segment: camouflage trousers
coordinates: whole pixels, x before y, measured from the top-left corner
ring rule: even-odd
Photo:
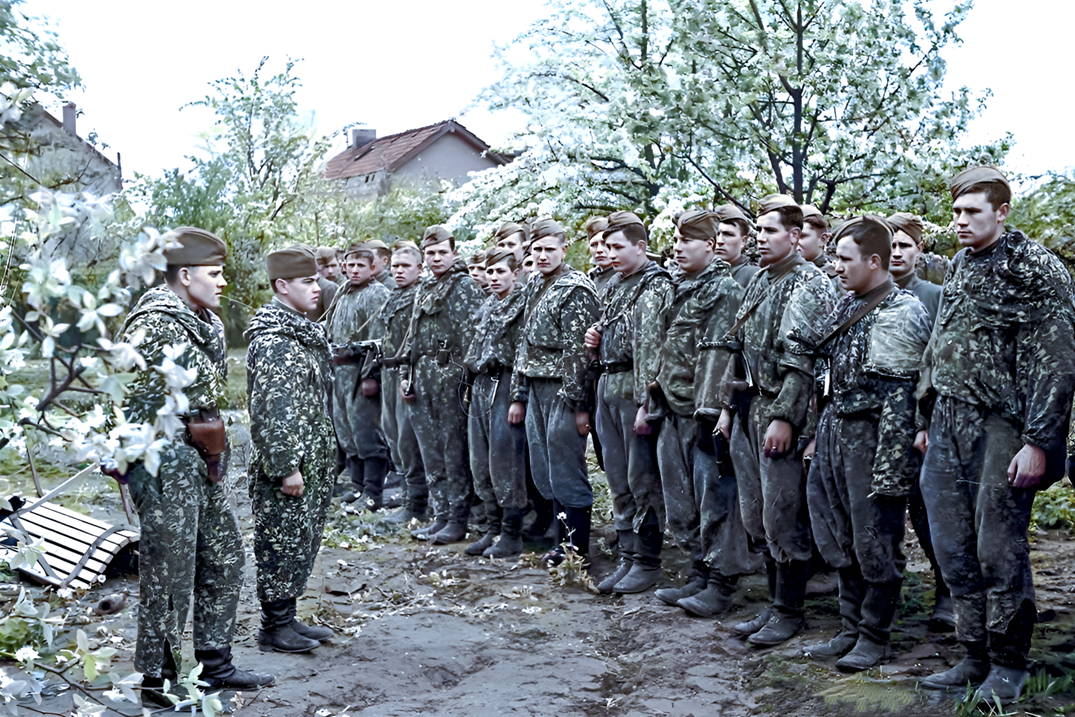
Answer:
[[[467,415],[462,402],[463,370],[453,362],[441,367],[432,357],[422,356],[413,368],[412,376],[415,397],[410,407],[411,420],[417,439],[435,516],[449,520],[466,520],[472,488],[467,441]]]
[[[812,550],[802,462],[794,451],[777,459],[763,456],[762,446],[768,425],[769,407],[774,399],[758,396],[750,402],[748,418],[736,413],[730,441],[731,458],[736,476],[742,520],[747,533],[755,545],[765,545],[772,558],[779,563],[810,560]]]
[[[229,646],[234,634],[244,561],[242,540],[237,520],[228,499],[225,481],[210,483],[205,463],[195,449],[176,440],[160,453],[161,463],[157,476],[151,476],[140,461],[131,467],[128,485],[140,519],[139,570],[140,598],[135,668],[149,677],[159,677],[169,649],[176,665],[181,664],[181,637],[193,596],[193,640],[195,649],[219,649]]]
[[[539,493],[547,500],[555,500],[564,507],[585,508],[593,505],[593,491],[589,481],[585,457],[586,437],[578,434],[574,411],[570,410],[560,393],[562,380],[547,378],[530,378],[529,400],[526,407],[525,426],[532,478]]]
[[[736,477],[731,465],[727,444],[722,438],[718,444],[707,436],[699,436],[694,453],[693,482],[701,487],[699,510],[701,557],[712,573],[729,577],[755,573],[763,563],[761,556],[752,550],[742,519],[739,503]]]
[[[598,382],[595,427],[602,445],[604,465],[613,501],[613,517],[616,530],[637,532],[651,510],[659,522],[664,520],[664,503],[657,457],[657,435],[641,436],[635,433],[633,426],[639,407],[620,390],[621,374],[603,373]],[[630,378],[631,374],[625,372],[621,376]]]
[[[988,633],[1005,633],[1026,600],[1033,604],[1035,597],[1029,558],[1028,525],[1036,490],[1013,488],[1006,479],[1009,462],[1024,445],[1019,428],[1001,417],[983,412],[979,407],[941,396],[936,403],[929,432],[929,446],[921,472],[921,490],[928,514],[936,557],[953,598],[957,621],[956,636],[962,642],[985,640]]]
[[[502,369],[495,379],[486,374],[479,374],[472,385],[468,424],[470,463],[476,495],[485,503],[494,503],[502,508],[525,508],[527,504],[526,470],[527,450],[525,425],[509,425],[507,418],[510,402],[511,369]]]
[[[402,398],[399,393],[400,374],[397,368],[384,368],[382,372],[382,389],[381,394],[382,404],[381,421],[382,429],[387,441],[392,462],[404,480],[408,497],[412,499],[419,498],[423,506],[428,495],[428,489],[418,443],[411,420],[410,407]]]
[[[363,395],[359,387],[361,379],[358,368],[354,366],[337,367],[334,380],[333,413],[333,421],[340,446],[346,455],[364,460],[376,458],[388,459],[388,451],[384,434],[381,427],[381,395],[369,397]]]
[[[879,411],[866,411],[849,416],[839,416],[831,403],[822,412],[816,435],[816,455],[811,464],[807,482],[807,496],[813,537],[822,556],[829,565],[839,569],[856,567],[866,583],[887,583],[903,581],[901,546],[904,535],[906,498],[872,494],[873,463],[878,443]]]
[[[321,544],[328,509],[331,502],[335,464],[335,446],[332,427],[327,420],[314,426],[303,442],[305,450],[299,470],[303,477],[304,488],[302,496],[287,496],[280,489],[282,476],[269,477],[258,471],[251,476],[250,492],[254,517],[254,552],[257,568],[257,593],[260,601],[268,602],[301,596],[305,589]]]

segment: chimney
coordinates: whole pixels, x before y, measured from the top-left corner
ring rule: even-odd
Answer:
[[[352,129],[352,148],[357,148],[368,144],[377,138],[376,129]]]
[[[74,103],[69,102],[63,106],[63,127],[66,132],[73,136],[77,136],[76,127],[77,108]]]

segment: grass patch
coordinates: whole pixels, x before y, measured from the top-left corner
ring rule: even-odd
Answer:
[[[1031,534],[1038,529],[1059,530],[1070,530],[1075,527],[1075,490],[1068,479],[1064,480],[1037,494],[1033,506],[1031,516]]]

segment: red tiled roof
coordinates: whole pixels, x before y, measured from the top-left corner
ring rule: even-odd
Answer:
[[[489,146],[454,120],[448,120],[443,122],[376,139],[364,145],[349,148],[329,160],[325,165],[324,176],[328,179],[343,179],[371,174],[381,170],[394,171],[404,164],[416,154],[447,133],[454,132],[483,152],[489,151]]]

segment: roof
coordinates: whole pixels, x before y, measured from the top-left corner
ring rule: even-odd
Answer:
[[[496,162],[503,164],[505,160],[491,151],[488,145],[455,120],[447,121],[379,138],[360,146],[349,148],[329,160],[325,165],[324,176],[328,179],[346,179],[351,177],[368,175],[382,170],[395,171],[444,135],[452,132],[473,146],[479,152],[485,153]]]

